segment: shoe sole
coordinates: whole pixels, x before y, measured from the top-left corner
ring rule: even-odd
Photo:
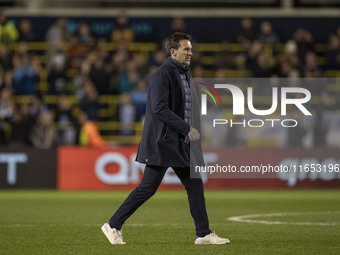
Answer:
[[[195,245],[219,245],[224,244],[228,244],[231,242],[228,240],[225,241],[217,243],[196,243],[195,241]]]
[[[229,244],[231,242],[229,240],[219,243],[216,244]]]

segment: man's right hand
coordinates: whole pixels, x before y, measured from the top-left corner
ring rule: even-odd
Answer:
[[[200,135],[199,133],[195,128],[191,127],[189,133],[188,132],[188,136],[190,140],[191,141],[195,141],[200,139]]]

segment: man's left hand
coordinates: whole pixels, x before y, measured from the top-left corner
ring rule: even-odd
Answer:
[[[190,140],[191,141],[195,141],[200,139],[200,135],[199,133],[195,128],[191,127],[189,133],[188,132],[188,136]]]

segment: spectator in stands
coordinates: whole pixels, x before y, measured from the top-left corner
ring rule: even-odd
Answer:
[[[276,44],[280,43],[280,39],[276,32],[274,31],[273,31],[271,23],[268,21],[263,21],[261,24],[260,28],[260,32],[257,38],[262,44]]]
[[[224,41],[221,43],[220,50],[215,55],[215,68],[217,69],[221,68],[226,69],[234,69],[235,67],[235,56],[231,49],[231,45],[226,41]]]
[[[47,104],[44,103],[42,98],[40,94],[38,93],[35,95],[34,95],[32,99],[28,105],[28,114],[31,119],[33,119],[34,124],[36,122],[39,115],[44,112],[48,111],[48,107]]]
[[[118,78],[121,72],[125,71],[128,60],[128,53],[126,49],[124,48],[120,48],[112,55],[111,62],[109,63],[111,67],[111,93],[116,94],[120,93],[119,92],[118,83]]]
[[[153,73],[157,68],[156,66],[150,66],[149,69],[148,73],[147,73],[146,77],[147,81]]]
[[[48,85],[48,93],[52,95],[58,95],[66,93],[68,93],[67,82],[68,84],[68,77],[67,75],[65,66],[59,60],[58,62],[58,58],[55,58],[54,63],[53,61],[51,69],[48,73],[47,79]]]
[[[36,92],[36,84],[39,82],[40,78],[40,72],[41,68],[40,63],[36,56],[32,56],[28,54],[25,54],[18,58],[18,65],[14,70],[14,78],[16,94],[23,95],[34,95]]]
[[[129,136],[134,135],[134,124],[136,117],[136,109],[132,102],[130,93],[126,93],[121,96],[121,103],[119,106],[119,120],[121,124],[121,126],[120,135],[125,136]]]
[[[271,56],[270,56],[264,52],[261,41],[255,40],[250,45],[249,50],[248,48],[247,60],[246,65],[247,63],[247,68],[251,71],[253,76],[258,78],[263,77],[270,77],[272,74],[272,70],[274,65],[274,61]]]
[[[333,70],[340,70],[340,37],[339,37],[336,35],[332,35],[330,38],[328,49],[325,55],[326,57],[326,65],[328,69]]]
[[[256,58],[262,50],[262,43],[260,41],[256,40],[251,43],[250,44],[247,53],[247,64],[251,63],[252,62],[256,61]]]
[[[150,66],[154,66],[158,67],[163,64],[166,60],[167,58],[167,54],[164,50],[163,48],[160,49],[152,53],[151,57],[149,59],[148,65]]]
[[[48,51],[47,54],[47,58],[46,69],[49,70],[50,70],[55,63],[58,63],[62,69],[65,69],[67,66],[67,53],[64,49],[64,48],[63,44],[59,43],[52,46],[51,47]]]
[[[296,42],[297,48],[297,54],[301,64],[302,63],[303,66],[305,63],[306,56],[308,52],[313,51],[313,46],[314,46],[313,42],[313,38],[310,32],[307,30],[301,28],[297,29],[293,36],[294,41]]]
[[[100,95],[110,94],[111,92],[110,84],[111,80],[111,71],[108,66],[104,63],[104,59],[98,56],[97,56],[90,70],[89,76],[93,83],[97,91]]]
[[[283,60],[280,64],[279,62],[279,71],[278,76],[281,78],[299,78],[300,76],[299,72],[292,63],[288,62],[290,61]]]
[[[62,94],[58,96],[58,102],[54,111],[55,112],[55,116],[54,121],[60,126],[64,126],[64,127],[72,123],[73,121],[72,106],[69,98],[66,94]]]
[[[0,92],[1,90],[4,86],[3,83],[4,85],[4,72],[0,66]]]
[[[242,44],[247,48],[249,47],[251,42],[255,40],[257,37],[257,32],[253,25],[253,21],[251,18],[247,17],[246,17],[241,20],[241,27],[238,32],[237,35],[236,41],[241,44]]]
[[[98,38],[96,45],[95,50],[94,49],[96,55],[104,60],[105,65],[106,64],[110,63],[112,56],[112,55],[108,50],[107,40],[105,38],[101,37],[102,38]],[[123,50],[126,51],[125,47],[122,47]],[[118,48],[117,50],[119,50]]]
[[[19,37],[18,41],[32,42],[36,41],[37,38],[35,33],[32,31],[32,27],[31,22],[29,19],[22,19],[19,24]]]
[[[118,89],[118,93],[122,95],[122,94],[130,92],[136,85],[138,78],[139,78],[138,75],[136,68],[136,63],[131,61],[129,61],[126,65],[126,69],[121,71],[118,77],[118,83],[117,81]]]
[[[221,68],[220,68],[216,70],[215,69],[214,78],[220,79],[225,78],[226,78],[226,70]]]
[[[30,137],[35,120],[29,114],[29,105],[27,104],[17,104],[14,109],[13,117],[11,121],[11,144],[20,145],[29,145],[31,144]]]
[[[89,73],[94,62],[97,57],[96,52],[92,51],[89,51],[84,61],[83,60],[80,67],[81,75],[85,76],[83,77],[88,77],[89,75]]]
[[[113,43],[114,42],[118,44],[125,45],[134,41],[134,32],[130,26],[129,24],[129,20],[128,16],[122,13],[117,17],[115,26],[111,33],[111,38]]]
[[[66,26],[66,22],[67,22],[66,18],[62,17],[61,17],[56,20],[56,21],[48,30],[45,37],[46,37],[46,41],[52,45],[58,45],[68,40],[69,36],[69,33]]]
[[[170,34],[172,34],[176,32],[181,32],[185,33],[186,31],[186,25],[185,21],[183,17],[177,16],[178,17],[174,17],[171,22],[170,27],[171,29]]]
[[[204,78],[204,69],[202,65],[196,65],[191,72],[192,73],[192,77],[197,79],[198,78]]]
[[[78,120],[80,124],[79,136],[78,141],[79,139],[79,145],[90,147],[99,148],[101,148],[109,146],[108,142],[104,141],[101,136],[99,132],[97,124],[93,121],[89,120],[88,117],[87,113],[83,111],[80,111],[78,115]]]
[[[260,78],[265,78],[269,77],[273,74],[273,70],[274,62],[273,58],[263,50],[261,50],[258,54],[255,59],[255,61],[251,62],[249,66],[248,67],[252,72],[253,77]]]
[[[0,64],[1,68],[5,71],[10,70],[13,68],[12,57],[8,50],[8,48],[6,44],[0,44]]]
[[[297,55],[297,45],[295,41],[293,40],[289,40],[285,45],[283,53],[278,55],[276,58],[276,63],[274,68],[275,72],[276,75],[281,78],[295,77],[299,77],[299,69],[301,69],[301,65],[299,59]]]
[[[160,27],[160,31],[157,31],[157,37],[156,42],[162,45],[162,48],[165,47],[165,43],[168,36],[170,34],[177,32],[181,32],[185,33],[189,31],[187,31],[187,26],[185,18],[181,16],[175,16],[169,21],[169,25],[168,29],[164,29],[164,27]],[[194,42],[196,41],[194,37],[194,35],[192,41]]]
[[[4,78],[5,80],[5,75],[3,70],[2,70],[0,66],[0,91],[7,86],[5,86]]]
[[[274,60],[271,55],[264,51],[261,51],[256,60],[257,66],[259,67],[258,72],[255,72],[256,76],[259,77],[270,77],[274,74],[273,72],[273,68],[275,64]]]
[[[3,75],[2,73],[0,84],[0,91],[2,88],[6,88],[8,89],[13,93],[15,92],[15,88],[13,78],[13,72],[11,71],[6,71]]]
[[[19,34],[17,29],[14,24],[10,21],[8,21],[6,16],[4,13],[0,12],[0,43],[9,44],[18,40]]]
[[[32,137],[32,142],[35,148],[44,149],[49,149],[55,145],[56,141],[56,129],[53,120],[53,114],[51,111],[47,111],[39,114],[37,121],[33,128]]]
[[[317,64],[317,57],[315,53],[313,52],[309,52],[306,54],[306,58],[304,68],[303,66],[304,77],[309,78],[320,78],[321,76],[321,71],[318,65]]]
[[[76,137],[75,136],[76,134],[74,126],[75,125],[75,121],[72,110],[72,106],[69,99],[65,94],[62,94],[58,96],[58,103],[55,110],[55,116],[54,121],[57,125],[58,129],[57,134],[57,144],[70,145],[75,144]]]
[[[82,96],[82,91],[83,85],[88,77],[82,74],[80,68],[73,69],[74,71],[73,75],[69,77],[70,79],[68,83],[68,91],[71,93],[69,94],[75,95],[79,100]]]
[[[70,68],[75,69],[80,68],[81,64],[86,58],[88,50],[86,46],[80,43],[79,38],[77,35],[72,35],[70,41],[69,46],[67,50],[67,63],[68,61],[67,67]]]
[[[147,93],[147,83],[145,79],[139,79],[136,87],[131,93],[131,98],[136,110],[136,121],[141,121],[142,118],[145,114],[146,109]]]
[[[144,57],[140,51],[133,51],[131,54],[130,60],[133,64],[134,65],[139,77],[145,77],[145,76],[148,72],[149,69],[147,65],[145,65]]]
[[[14,106],[11,91],[5,88],[0,91],[0,146],[1,144],[5,144],[9,141],[10,129],[10,122],[13,116]]]
[[[98,116],[99,104],[98,94],[94,85],[92,81],[91,80],[87,80],[84,85],[82,98],[80,100],[80,107],[87,115],[89,120],[93,121],[97,121],[98,120]]]
[[[78,34],[79,40],[81,44],[87,44],[89,48],[93,47],[95,42],[95,39],[91,33],[91,30],[89,25],[85,22],[81,22],[79,25],[78,30]]]
[[[23,42],[20,42],[16,45],[18,46],[15,52],[14,51],[14,56],[18,56],[20,57],[24,55],[29,55],[32,53],[30,52],[29,51],[29,50],[27,42],[21,41]]]

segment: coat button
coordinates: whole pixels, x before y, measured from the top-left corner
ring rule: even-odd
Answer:
[[[148,162],[148,159],[145,159],[145,162]]]

